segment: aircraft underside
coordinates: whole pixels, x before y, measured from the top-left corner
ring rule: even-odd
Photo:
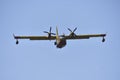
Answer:
[[[56,47],[59,48],[63,48],[66,44],[66,40],[64,39],[59,39],[61,40],[54,43],[56,43]]]
[[[88,39],[94,37],[102,37],[102,42],[105,42],[105,38],[103,38],[107,35],[105,34],[89,34],[81,35],[77,35],[73,32],[75,32],[77,28],[76,27],[73,31],[69,28],[67,29],[71,32],[70,33],[69,35],[62,34],[64,35],[59,35],[58,33],[58,29],[56,26],[56,34],[51,32],[51,28],[52,30],[51,26],[49,31],[45,31],[43,32],[48,34],[48,36],[15,36],[13,33],[13,35],[16,40],[16,44],[20,43],[18,41],[18,39],[23,39],[36,40],[51,40],[49,41],[54,40],[56,40],[56,42],[54,43],[57,48],[62,48],[67,44],[66,40],[70,40],[83,39]]]

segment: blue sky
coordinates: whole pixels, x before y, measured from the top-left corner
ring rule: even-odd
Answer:
[[[4,0],[0,0],[0,38],[0,45],[1,43],[0,50],[0,80],[120,80],[120,41],[119,43],[120,38],[119,33],[120,35],[120,4],[120,0],[58,0]],[[59,34],[69,34],[68,27],[72,29],[77,28],[76,34],[84,34],[103,33],[107,33],[105,44],[101,42],[102,38],[91,38],[88,40],[79,40],[67,41],[67,46],[61,49],[57,49],[54,45],[54,41],[41,41],[19,40],[21,44],[16,45],[13,37],[13,33],[16,35],[48,35],[42,32],[48,30],[51,25],[54,33],[57,25],[59,29]]]

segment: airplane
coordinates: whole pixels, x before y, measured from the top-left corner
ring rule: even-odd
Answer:
[[[77,29],[76,27],[73,31],[69,28],[67,29],[71,32],[70,33],[69,35],[62,34],[64,35],[59,35],[58,33],[58,29],[56,26],[56,34],[51,32],[51,28],[52,30],[51,26],[49,31],[50,32],[46,31],[43,32],[48,34],[48,36],[16,36],[13,34],[15,40],[16,38],[16,44],[20,43],[19,42],[18,39],[23,39],[36,40],[51,40],[49,41],[53,40],[57,40],[54,42],[54,45],[58,48],[63,48],[67,43],[66,39],[67,40],[71,40],[82,39],[88,39],[92,37],[102,37],[102,39],[103,37],[102,42],[105,42],[105,38],[103,38],[107,35],[105,34],[93,34],[81,35],[77,35],[74,33]]]

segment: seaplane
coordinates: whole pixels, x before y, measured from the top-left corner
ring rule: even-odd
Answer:
[[[65,47],[66,43],[67,45],[67,40],[72,40],[85,39],[89,39],[95,37],[102,37],[102,42],[105,42],[105,38],[106,34],[89,34],[79,35],[75,34],[76,29],[77,31],[77,26],[73,31],[69,28],[67,29],[71,32],[70,33],[69,35],[62,34],[64,35],[59,35],[58,33],[58,29],[56,26],[56,33],[53,33],[51,32],[52,28],[51,26],[49,31],[44,31],[42,32],[47,33],[47,36],[17,36],[13,34],[14,38],[15,40],[16,38],[16,44],[19,44],[19,41],[17,40],[22,39],[37,40],[51,40],[49,41],[54,40],[55,40],[54,44],[57,48],[61,48]]]

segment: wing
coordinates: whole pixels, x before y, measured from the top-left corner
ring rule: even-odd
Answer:
[[[70,39],[88,39],[92,37],[105,37],[107,35],[105,34],[90,34],[86,35],[81,35],[69,36],[65,36],[65,38],[69,40]]]
[[[36,40],[55,40],[56,38],[56,36],[50,36],[52,37],[44,36],[14,36],[15,39],[23,39]]]

